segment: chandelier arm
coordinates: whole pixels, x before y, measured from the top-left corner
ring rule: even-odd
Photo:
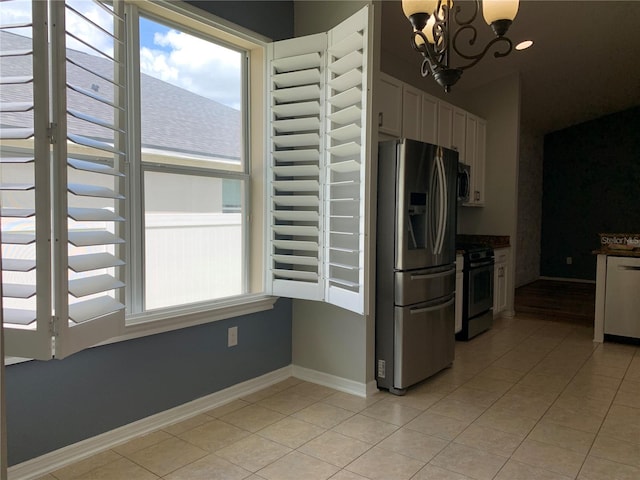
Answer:
[[[496,37],[488,43],[482,51],[474,55],[468,55],[460,52],[454,42],[453,47],[457,55],[458,55],[462,58],[473,61],[465,65],[457,67],[461,70],[467,69],[478,63],[488,52],[493,46],[499,43],[504,43],[507,48],[503,51],[498,51],[494,52],[494,58],[506,57],[512,50],[512,43],[510,39],[506,37]]]
[[[454,13],[453,17],[456,24],[462,26],[469,25],[473,23],[477,17],[480,9],[480,0],[473,0],[473,6],[474,8],[468,20],[462,19],[462,8],[459,4],[455,6]],[[443,6],[443,8],[449,8],[444,6]]]
[[[438,68],[446,68],[446,65],[442,61],[444,52],[442,52],[431,44],[426,37],[421,31],[414,31],[411,40],[411,44],[414,50],[422,54],[425,59],[429,64],[432,71]],[[424,41],[420,46],[415,42],[418,35]],[[424,67],[424,61],[423,63],[423,69]]]

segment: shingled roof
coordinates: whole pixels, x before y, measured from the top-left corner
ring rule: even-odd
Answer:
[[[240,161],[241,155],[241,112],[225,105],[145,74],[141,74],[141,120],[143,148],[168,151]],[[111,84],[90,72],[95,72],[108,78],[112,77],[113,63],[108,59],[69,49],[67,55],[69,59],[78,63],[90,71],[70,65],[67,70],[67,82],[80,88],[109,99],[113,98],[113,88]],[[77,110],[87,115],[105,119],[112,115],[112,109],[77,92],[68,91],[68,108]],[[31,75],[31,57],[12,57],[3,59],[0,66],[3,76]],[[110,140],[111,136],[106,129],[75,118],[69,118],[69,131],[78,133],[98,139]],[[0,42],[3,50],[18,50],[30,47],[31,39],[26,37],[2,31],[0,35]],[[0,96],[2,101],[30,101],[31,87],[3,87]],[[32,120],[29,115],[3,112],[0,122],[3,126],[28,126]]]

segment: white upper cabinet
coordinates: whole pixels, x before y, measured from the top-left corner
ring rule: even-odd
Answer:
[[[402,135],[403,95],[403,82],[381,72],[378,75],[375,87],[375,105],[379,132],[387,134],[391,136],[398,137]]]
[[[447,148],[451,148],[453,136],[453,106],[445,102],[439,101],[438,104],[438,127],[437,144]]]
[[[470,201],[464,205],[471,206],[484,206],[485,163],[486,147],[486,121],[471,114],[467,114],[466,119],[466,147],[465,163],[471,166],[470,193]]]
[[[438,99],[414,87],[384,73],[380,72],[374,88],[375,93],[374,97],[376,110],[378,117],[378,132],[395,137],[402,137],[438,145],[438,115],[439,103]]]
[[[368,83],[370,74],[369,47],[369,8],[367,6],[328,32],[274,43],[270,48],[270,135],[268,177],[269,188],[267,284],[274,295],[325,301],[358,313],[364,313],[365,173],[369,133]]]
[[[438,122],[438,100],[434,97],[425,93],[422,93],[421,98],[422,103],[421,118],[421,129],[422,131],[421,140],[426,143],[437,144]]]
[[[451,149],[458,151],[458,160],[462,163],[466,163],[465,159],[466,145],[466,124],[467,112],[455,106],[453,110],[452,122]]]
[[[408,138],[413,140],[422,141],[422,96],[421,91],[408,85],[403,85],[402,106],[402,137]]]

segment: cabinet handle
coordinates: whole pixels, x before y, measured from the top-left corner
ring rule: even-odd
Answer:
[[[378,126],[381,127],[383,126],[383,112],[379,112],[378,119]]]

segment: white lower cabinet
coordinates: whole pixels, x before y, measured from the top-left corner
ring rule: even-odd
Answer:
[[[463,256],[459,254],[456,257],[456,287],[455,300],[455,333],[461,332],[462,328],[463,300],[464,279],[463,274]]]
[[[494,274],[494,292],[493,313],[494,317],[503,315],[508,313],[508,300],[509,276],[510,248],[500,248],[494,250],[495,259]]]

